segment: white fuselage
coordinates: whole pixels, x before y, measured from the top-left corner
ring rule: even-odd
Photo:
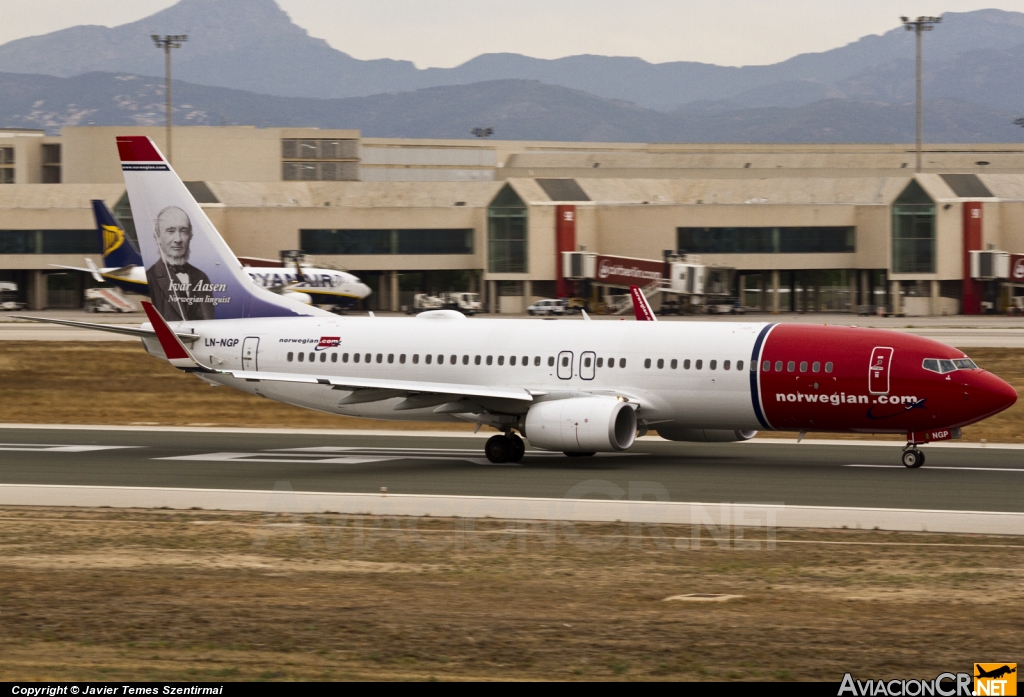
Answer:
[[[624,397],[640,405],[638,416],[647,423],[672,421],[694,428],[725,429],[756,429],[760,427],[752,405],[749,362],[762,323],[726,323],[394,318],[353,318],[314,317],[180,322],[175,329],[200,336],[189,348],[196,359],[216,369],[285,373],[524,388],[546,397],[585,393]],[[338,405],[350,392],[325,385],[243,381],[228,375],[211,375],[210,379],[248,392],[295,405],[338,414],[385,419],[453,421],[459,418],[430,408],[395,411],[399,398],[360,404]],[[163,355],[155,339],[145,341],[151,353]],[[520,414],[530,408],[528,401],[521,406]]]

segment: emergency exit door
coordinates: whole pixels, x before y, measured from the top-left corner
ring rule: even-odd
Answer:
[[[258,370],[257,356],[259,339],[256,337],[248,337],[243,340],[242,355],[242,369],[254,371]]]
[[[869,370],[869,392],[872,394],[887,394],[890,389],[890,371],[891,361],[894,350],[890,347],[875,347],[872,352]]]

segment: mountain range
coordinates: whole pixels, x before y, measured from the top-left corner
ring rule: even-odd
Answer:
[[[367,135],[417,137],[467,137],[472,126],[492,126],[500,138],[579,140],[837,141],[913,141],[914,36],[900,27],[826,52],[803,54],[773,65],[728,67],[692,62],[649,63],[638,58],[587,55],[545,60],[514,54],[484,54],[452,69],[419,69],[406,60],[358,60],[307,34],[272,0],[181,0],[177,4],[140,21],[114,27],[80,26],[0,45],[0,125],[59,129],[61,125],[163,123],[163,70],[163,56],[153,45],[149,34],[188,33],[189,41],[174,57],[176,123],[280,125],[360,128]],[[926,140],[949,142],[1016,142],[1024,135],[1011,119],[1024,110],[1024,14],[999,10],[944,14],[942,24],[925,37]]]

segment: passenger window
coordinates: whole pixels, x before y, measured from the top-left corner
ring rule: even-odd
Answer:
[[[592,360],[589,356],[584,359],[584,367],[589,368],[591,365]]]
[[[816,361],[812,363],[812,372],[816,373],[820,371],[821,366],[820,362]]]
[[[444,356],[440,353],[437,357],[437,362],[440,366],[444,364]]]
[[[539,356],[535,356],[534,359],[534,365],[536,366],[540,366],[541,362],[541,357]]]
[[[349,360],[349,354],[347,353],[343,353],[342,356],[342,362],[346,364]]]
[[[474,359],[474,364],[476,365],[480,365],[481,363],[481,356],[477,355]]]
[[[619,363],[619,367],[621,368],[625,368],[627,364],[626,359],[624,358],[620,358]]]
[[[504,365],[505,356],[498,356],[497,361],[498,365],[500,366]]]
[[[789,361],[787,364],[787,372],[794,372],[796,366],[795,361]]]
[[[394,354],[388,354],[388,358],[387,361],[390,365],[394,363],[394,358],[395,358]]]
[[[320,362],[326,362],[327,358],[327,354],[325,353],[321,353],[320,356]]]
[[[727,360],[723,362],[723,370],[729,370],[730,368],[730,362],[731,361]]]
[[[303,353],[298,353],[298,360],[299,362],[303,362],[305,357],[305,354]]]
[[[699,359],[695,361],[695,369],[700,370],[701,370],[703,364],[701,359]]]
[[[711,370],[715,370],[717,366],[717,361],[715,360],[711,360],[709,365],[710,369]]]
[[[563,356],[561,360],[562,367],[568,367],[569,363],[569,359],[567,356]]]
[[[775,364],[775,369],[774,367],[775,372],[782,372],[783,368],[783,362],[781,361],[776,361]]]
[[[336,363],[338,359],[338,354],[336,353],[332,353],[331,356],[331,361],[332,363]]]
[[[468,365],[469,363],[469,357],[468,355],[464,355],[462,361],[463,365]]]
[[[288,352],[287,355],[287,360],[288,362],[292,362],[293,360],[293,352]]]
[[[800,372],[807,372],[808,365],[808,361],[802,361],[800,364]]]
[[[368,353],[364,355],[364,362],[366,363],[370,363],[372,359],[372,354]]]
[[[458,359],[457,355],[451,355],[450,358],[450,364],[453,365],[457,364]]]
[[[523,356],[522,359],[522,365],[524,366],[528,366],[529,362],[529,357],[527,356]]]
[[[651,359],[647,358],[646,360],[645,358],[644,365],[645,369],[649,369],[651,366]]]
[[[663,369],[664,367],[664,359],[658,359],[657,364],[658,369]]]
[[[419,356],[418,354],[414,354],[412,358],[413,365],[414,364],[418,364],[419,362]]]
[[[685,370],[689,370],[691,366],[691,362],[690,359],[685,359],[683,363],[683,367]]]
[[[771,362],[767,360],[763,362],[762,369],[765,372],[770,372],[771,370]]]
[[[405,364],[406,360],[406,354],[400,354],[399,359],[400,364]]]
[[[493,357],[491,356],[487,356],[486,359],[486,363],[488,366],[492,365],[493,361]]]
[[[378,363],[382,363],[383,361],[383,355],[378,353],[376,356],[376,362]]]
[[[549,367],[553,367],[555,365],[555,361],[554,357],[550,356],[549,355],[548,361],[548,365]]]
[[[354,363],[358,363],[360,362],[360,358],[361,354],[355,353],[353,355],[353,361]]]
[[[825,367],[825,372],[828,373],[832,373],[833,369],[833,363],[831,362],[826,362]]]
[[[740,371],[744,370],[743,369],[744,362],[741,360],[742,361],[737,361],[736,366],[736,370]]]
[[[430,364],[432,363],[433,357],[431,354],[426,354],[425,357],[425,363],[429,365]]]
[[[672,359],[670,365],[671,369],[677,369],[678,365],[678,360],[676,359]]]
[[[309,355],[309,359],[307,359],[311,362],[315,361],[316,355],[314,352],[310,352]]]
[[[511,366],[515,366],[516,364],[517,357],[513,355],[514,356],[510,356],[509,361],[509,365]]]
[[[604,360],[603,357],[598,357],[596,363],[596,367],[598,368],[602,368]]]

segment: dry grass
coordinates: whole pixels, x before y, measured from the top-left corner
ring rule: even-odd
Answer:
[[[146,354],[137,344],[126,342],[72,342],[53,344],[35,341],[0,341],[0,421],[11,423],[236,426],[343,429],[472,430],[471,425],[365,420],[311,411],[263,399],[225,388],[214,388]],[[1024,442],[1024,399],[1008,410],[979,424],[964,429],[965,441]],[[976,348],[964,350],[982,366],[1010,382],[1019,393],[1024,394],[1024,349]],[[898,436],[875,436],[831,435],[827,437],[903,440]],[[762,432],[765,437],[795,438],[794,434]]]
[[[846,670],[861,678],[923,677],[966,670],[977,660],[1014,660],[1024,615],[1024,539],[858,531],[779,531],[776,549],[746,549],[734,541],[720,546],[705,535],[700,550],[687,549],[691,531],[680,528],[633,528],[619,524],[507,526],[505,522],[323,516],[302,518],[202,512],[82,510],[1,508],[3,571],[0,578],[0,680],[494,679],[761,679],[839,680]],[[744,597],[720,603],[665,602],[664,598],[685,593],[725,593]]]

